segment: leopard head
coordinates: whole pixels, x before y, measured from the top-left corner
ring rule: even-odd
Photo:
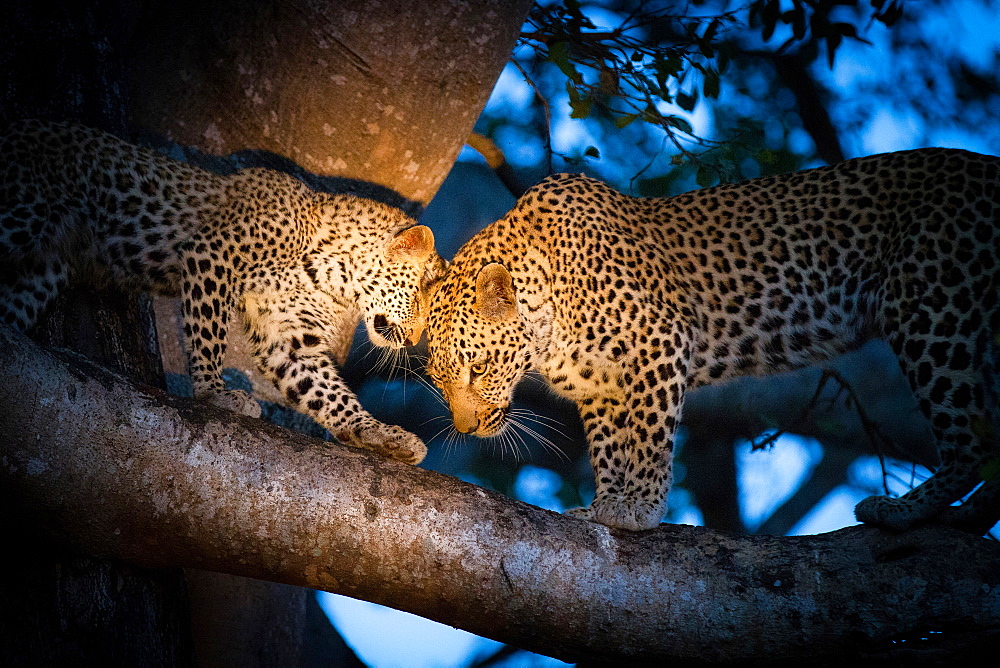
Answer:
[[[520,312],[511,273],[502,265],[494,262],[481,267],[471,280],[452,269],[432,296],[428,325],[428,375],[441,390],[450,407],[454,424],[459,432],[485,437],[498,436],[505,427],[514,389],[529,368],[531,361],[531,340],[528,325]]]
[[[369,337],[374,345],[383,347],[400,348],[417,344],[425,329],[431,289],[445,273],[447,263],[435,252],[433,232],[426,225],[416,225],[394,234],[376,255],[373,269],[364,282],[360,303]]]

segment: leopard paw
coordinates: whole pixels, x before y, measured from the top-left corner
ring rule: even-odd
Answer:
[[[202,394],[201,398],[218,407],[255,418],[261,417],[261,407],[251,394],[243,390],[212,390]]]
[[[922,518],[917,514],[913,503],[901,498],[892,498],[878,495],[865,498],[855,506],[855,515],[858,521],[896,531],[901,531],[906,529]]]
[[[589,507],[582,507],[567,509],[565,514],[578,518],[593,521],[612,528],[617,528],[632,531],[640,531],[657,527],[662,519],[665,509],[664,505],[647,503],[635,503],[619,497],[605,496],[596,498]]]
[[[368,449],[390,459],[414,465],[420,463],[427,454],[427,447],[420,438],[398,426],[385,424],[376,422],[353,431],[343,432],[335,434],[339,440],[351,445]]]

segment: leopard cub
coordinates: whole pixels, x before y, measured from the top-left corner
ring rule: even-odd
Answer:
[[[232,316],[242,314],[251,348],[263,373],[274,382],[290,406],[312,417],[341,441],[415,464],[427,453],[421,439],[397,426],[382,424],[369,414],[338,374],[336,363],[344,361],[356,326],[362,318],[375,345],[399,348],[415,343],[422,335],[427,311],[427,288],[444,270],[444,262],[436,255],[432,232],[398,210],[365,198],[315,192],[290,175],[262,168],[245,169],[223,177],[90,128],[72,124],[21,121],[9,126],[0,138],[0,319],[22,330],[30,329],[47,305],[72,278],[109,280],[120,286],[157,294],[180,295],[190,372],[195,396],[232,410],[257,417],[261,407],[245,392],[225,390],[220,371]]]

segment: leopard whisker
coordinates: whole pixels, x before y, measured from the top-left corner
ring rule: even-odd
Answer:
[[[362,344],[362,346],[367,348],[362,354],[358,361],[360,363],[368,361],[370,357],[381,348],[369,340]]]
[[[445,449],[445,456],[446,460],[450,456],[453,449],[463,443],[465,439],[465,435],[457,431],[449,421],[449,424],[438,433],[439,435],[442,431],[449,430],[445,437],[444,445]]]
[[[571,459],[550,439],[525,423],[525,417],[530,419],[529,415],[533,416],[534,414],[525,415],[516,409],[508,415],[508,423],[518,430],[529,436],[539,443],[544,449],[558,456],[566,461]],[[564,437],[566,436],[560,433]]]
[[[419,427],[424,427],[431,423],[443,420],[448,420],[448,417],[444,415],[434,415],[420,423]],[[446,428],[450,426],[450,422],[443,427]],[[435,437],[440,434],[440,431],[433,436]]]
[[[491,438],[491,441],[500,446],[501,459],[505,459],[507,451],[509,450],[515,462],[519,461],[519,452],[517,445],[514,441],[510,431],[506,429],[504,429]]]
[[[528,409],[513,409],[510,413],[523,422],[529,422],[539,426],[552,430],[562,437],[567,439],[569,438],[564,430],[566,425],[560,420],[551,416],[540,414]]]
[[[426,440],[429,442],[439,437],[450,429],[452,429],[452,425],[449,421],[431,436]],[[435,416],[423,424],[425,424],[442,418],[445,416]],[[448,432],[445,439],[445,444],[447,445],[448,440],[454,435]]]
[[[505,458],[507,452],[509,451],[516,462],[522,460],[522,455],[531,452],[523,438],[513,426],[511,422],[507,421],[499,431],[488,439],[494,446],[494,451],[498,445],[501,453],[501,458]]]
[[[512,446],[516,446],[516,452],[515,461],[520,461],[521,459],[528,460],[530,457],[530,448],[522,433],[521,434],[518,427],[510,430]],[[516,423],[514,426],[517,427]]]
[[[426,388],[435,399],[439,405],[447,410],[449,407],[440,390],[424,376],[421,374],[414,372],[413,376],[419,384]]]

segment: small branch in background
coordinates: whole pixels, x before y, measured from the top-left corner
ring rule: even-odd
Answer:
[[[518,70],[533,90],[535,95],[542,107],[545,119],[544,128],[544,146],[547,154],[548,166],[548,174],[554,173],[553,160],[553,150],[551,142],[551,111],[547,100],[533,80],[517,60],[513,58],[510,61]]]
[[[810,401],[806,406],[800,419],[804,423],[810,412],[816,407],[823,389],[828,380],[832,379],[837,382],[839,388],[834,396],[828,402],[834,404],[842,391],[847,393],[845,404],[849,410],[853,404],[863,428],[878,456],[882,468],[884,493],[888,496],[887,471],[885,462],[883,446],[892,442],[881,431],[876,421],[869,418],[856,393],[851,385],[838,370],[831,368],[824,368],[815,392]]]
[[[845,160],[838,132],[830,117],[818,85],[810,73],[807,62],[799,55],[757,54],[767,58],[773,65],[779,77],[794,95],[796,99],[803,127],[813,140],[818,156],[829,165]]]
[[[481,154],[486,161],[488,166],[493,170],[504,185],[514,197],[519,197],[527,190],[520,182],[513,169],[507,161],[503,152],[490,138],[478,133],[472,133],[467,139],[466,144]]]

